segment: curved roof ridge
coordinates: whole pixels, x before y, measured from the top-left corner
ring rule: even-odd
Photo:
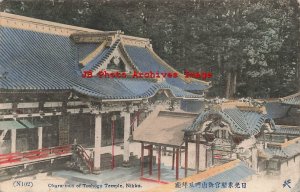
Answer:
[[[117,37],[110,47],[106,49],[104,46],[101,51],[102,52],[98,52],[97,55],[86,64],[84,68],[81,69],[82,72],[86,70],[90,70],[94,73],[96,74],[99,72],[99,68],[107,61],[109,62],[109,60],[113,54],[117,49],[118,46],[120,42],[120,39],[118,38]]]
[[[283,97],[279,99],[281,103],[283,103],[293,105],[300,105],[300,92],[297,92],[297,93],[284,97]]]
[[[214,108],[209,110],[201,112],[195,120],[191,126],[187,127],[185,131],[189,132],[198,131],[200,130],[196,128],[205,121],[209,121],[208,116],[212,114],[216,115],[220,115],[223,120],[230,125],[231,130],[236,133],[238,134],[247,135],[255,135],[260,132],[262,126],[265,121],[271,118],[266,114],[262,114],[257,112],[249,111],[242,111],[237,108],[220,109],[222,108],[216,109]],[[271,121],[272,126],[274,126],[272,122]]]

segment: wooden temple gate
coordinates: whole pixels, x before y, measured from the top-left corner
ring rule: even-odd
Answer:
[[[162,148],[165,147],[171,147],[166,145],[157,143],[153,144],[141,142],[141,157],[140,161],[141,161],[140,165],[141,179],[144,180],[157,182],[162,183],[168,183],[165,181],[161,180],[161,164]],[[145,170],[145,155],[144,151],[148,149],[148,170],[149,176],[152,176],[153,170],[153,153],[154,147],[152,146],[157,146],[157,180],[155,179],[146,178],[144,172],[145,174],[144,168]],[[172,159],[172,170],[176,169],[175,170],[176,180],[180,179],[179,178],[179,168],[181,152],[181,147],[183,146],[173,146]],[[184,171],[185,177],[187,177],[188,163],[188,146],[187,143],[184,147],[185,159],[185,164]]]

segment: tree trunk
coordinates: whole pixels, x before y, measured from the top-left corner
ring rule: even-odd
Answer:
[[[218,76],[219,74],[218,81],[221,82],[225,79],[223,78],[224,76],[224,69],[223,65],[224,67],[223,63],[222,65],[221,54],[219,50],[217,56],[217,60],[219,72]],[[219,90],[218,88],[219,95],[224,95],[221,93],[224,93],[224,87],[219,85]]]
[[[232,91],[230,97],[234,97],[234,96],[236,93],[236,86],[237,76],[237,72],[236,69],[233,73],[231,85],[232,88],[231,89]]]
[[[298,49],[297,60],[296,77],[296,80],[298,91],[300,91],[300,41],[299,37],[300,33],[300,0],[297,0],[298,5],[296,11],[297,9],[298,25],[298,36],[297,41],[298,41],[297,45]]]
[[[218,68],[220,69],[219,72],[220,78],[223,72],[222,69],[221,59],[221,55],[220,51],[218,51],[217,58]]]
[[[228,99],[230,97],[231,87],[231,71],[229,71],[227,75],[227,79],[226,90],[225,97]]]
[[[300,51],[299,53],[300,49],[300,42],[298,42],[298,51],[297,58],[298,56],[297,61],[297,67],[296,71],[297,69],[296,74],[296,82],[298,86],[297,87],[299,92],[300,90]],[[300,41],[299,39],[298,41]]]

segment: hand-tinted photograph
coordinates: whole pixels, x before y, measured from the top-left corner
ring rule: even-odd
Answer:
[[[0,192],[189,192],[198,191],[218,192],[300,192],[300,0],[0,0]]]

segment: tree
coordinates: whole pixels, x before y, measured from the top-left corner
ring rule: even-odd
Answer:
[[[297,0],[241,0],[237,1],[221,0],[180,0],[176,1],[168,0],[163,1],[157,0],[134,0],[112,1],[101,0],[89,1],[15,1],[3,0],[0,6],[0,10],[22,15],[58,22],[103,30],[121,30],[130,35],[144,37],[152,39],[152,43],[155,50],[161,57],[180,71],[186,69],[190,71],[211,71],[213,75],[212,86],[207,96],[236,97],[246,97],[250,96],[255,98],[284,96],[294,92],[296,87],[300,88],[300,45],[299,41],[300,33],[300,9]]]

